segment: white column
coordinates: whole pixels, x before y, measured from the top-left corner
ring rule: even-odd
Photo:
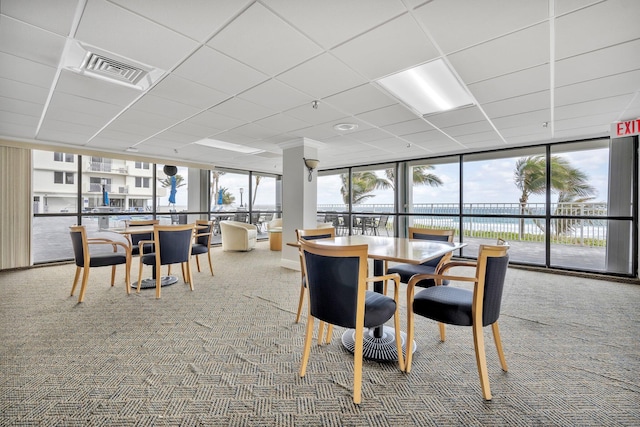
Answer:
[[[283,217],[282,251],[281,266],[299,271],[300,267],[298,249],[287,245],[288,242],[295,242],[295,230],[299,228],[315,228],[317,224],[317,171],[312,172],[312,181],[308,180],[309,173],[303,158],[318,159],[318,148],[322,143],[305,138],[301,138],[281,145],[283,152],[283,170],[282,189]]]

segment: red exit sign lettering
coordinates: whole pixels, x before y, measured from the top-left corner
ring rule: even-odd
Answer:
[[[622,137],[629,136],[640,135],[640,118],[626,121],[618,122],[612,124],[612,137]]]

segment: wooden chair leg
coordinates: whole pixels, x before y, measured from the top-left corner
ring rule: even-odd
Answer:
[[[190,283],[190,281],[187,274],[186,275],[185,266],[185,262],[181,263],[181,268],[183,280],[184,283]]]
[[[319,323],[318,336],[318,345],[322,345],[324,338],[324,331],[325,323],[324,321],[320,321]]]
[[[491,400],[492,398],[490,388],[487,368],[486,361],[486,357],[482,324],[479,322],[472,325],[473,332],[473,336],[476,358],[482,393],[485,400]]]
[[[111,279],[111,287],[113,287],[115,283],[116,265],[114,265],[112,266]]]
[[[199,256],[197,255],[195,256],[197,268],[198,272],[201,272],[200,264],[199,260]]]
[[[142,276],[144,263],[143,265],[142,260],[140,260],[139,265],[139,271],[137,287],[136,293],[139,293],[141,288]]]
[[[167,275],[170,276],[171,274],[172,266],[170,263],[168,266]]]
[[[81,267],[78,267],[77,265],[71,291],[69,296],[73,296],[77,285],[78,280],[80,276],[81,271]]]
[[[156,269],[156,299],[160,299],[161,297],[161,267],[158,263],[154,268]]]
[[[307,321],[306,331],[303,352],[300,369],[300,378],[305,376],[311,348],[311,343],[313,339],[313,334],[314,318],[309,315]]]
[[[438,322],[439,329],[441,342],[445,342],[446,338],[446,327],[444,323]]]
[[[508,367],[506,361],[503,351],[499,329],[497,321],[492,324],[492,330],[497,351],[501,365],[504,372],[508,371]]]
[[[126,271],[125,272],[125,280],[126,292],[128,296],[130,293],[130,275],[131,261],[130,257],[128,257],[125,266]]]
[[[302,285],[300,287],[300,291],[298,307],[296,316],[295,323],[299,323],[299,322],[301,315],[304,298],[305,292],[306,292],[306,288]]]
[[[208,251],[207,254],[209,265],[212,277],[214,274],[212,262],[210,251]]]
[[[405,360],[402,349],[402,342],[400,321],[399,304],[396,304],[396,309],[394,315],[394,323],[396,343],[396,351],[397,349],[399,367],[401,371],[405,371]],[[407,352],[411,352],[412,346],[408,340],[406,346]]]
[[[333,324],[328,324],[325,340],[325,345],[327,345],[331,343],[332,336],[333,332]]]
[[[411,369],[412,359],[413,354],[412,349],[412,344],[414,340],[414,325],[413,298],[413,293],[408,292],[407,299],[407,327],[406,346],[405,371],[407,373],[409,373]]]
[[[85,265],[83,273],[83,277],[80,292],[78,300],[79,303],[83,302],[86,290],[86,286],[88,282],[89,273],[90,271],[90,267],[86,266]]]
[[[363,328],[356,328],[355,331],[354,366],[354,383],[353,400],[356,405],[361,403],[362,370],[363,360]]]

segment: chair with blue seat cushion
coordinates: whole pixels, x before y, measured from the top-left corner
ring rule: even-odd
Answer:
[[[153,236],[151,232],[147,233],[131,233],[126,236],[130,239],[131,247],[131,251],[132,255],[140,255],[139,242],[142,240],[148,241],[153,239]],[[150,220],[129,220],[125,221],[125,227],[149,226],[158,225],[160,220],[154,219]],[[151,250],[149,247],[147,249]]]
[[[185,283],[189,283],[192,292],[194,288],[191,267],[191,249],[193,240],[194,224],[188,224],[186,225],[155,225],[153,233],[154,237],[153,241],[140,241],[141,250],[139,274],[137,292],[140,292],[143,266],[148,265],[154,266],[154,274],[156,282],[156,298],[161,298],[161,266],[180,263],[182,266],[183,278]],[[146,253],[144,247],[148,245],[153,247],[154,252]]]
[[[300,239],[299,243],[302,252],[309,296],[308,301],[308,316],[303,354],[300,369],[300,377],[305,376],[311,348],[315,319],[328,324],[354,329],[354,371],[353,402],[359,405],[361,396],[364,328],[374,328],[383,324],[394,316],[396,347],[400,369],[404,371],[404,357],[403,357],[399,316],[399,275],[389,275],[367,278],[367,245],[335,246],[320,245],[317,241]],[[394,298],[367,290],[367,282],[394,280]]]
[[[85,226],[71,226],[70,232],[76,267],[76,271],[70,295],[73,296],[82,270],[83,276],[78,302],[83,302],[88,281],[90,269],[94,267],[112,266],[111,282],[111,286],[114,286],[115,280],[115,273],[117,265],[125,264],[125,281],[127,294],[130,293],[129,285],[130,277],[131,252],[129,246],[123,242],[119,242],[104,238],[88,238]],[[105,246],[113,247],[113,252],[107,253],[97,253],[91,254],[90,246],[96,247]]]
[[[192,246],[191,254],[195,256],[198,273],[201,271],[199,259],[198,255],[207,254],[211,275],[214,275],[210,250],[211,246],[211,240],[213,233],[213,221],[201,220],[196,220],[196,234],[194,237],[195,240]]]
[[[408,283],[412,276],[416,274],[432,274],[437,273],[439,267],[451,259],[452,253],[450,252],[445,255],[427,261],[421,264],[398,264],[388,269],[386,269],[387,273],[396,273],[400,275],[400,279],[402,283]],[[453,242],[453,238],[455,234],[455,229],[430,229],[414,227],[409,227],[409,238],[414,239],[432,240],[436,241]],[[436,284],[433,279],[425,279],[415,285],[421,287],[430,287]],[[446,281],[442,284],[449,284]]]
[[[445,332],[444,325],[447,324],[472,327],[476,359],[483,397],[488,401],[492,398],[489,383],[484,342],[483,327],[491,325],[495,343],[502,369],[507,372],[507,366],[503,351],[498,325],[502,296],[509,258],[507,253],[509,246],[503,241],[496,245],[480,245],[477,262],[450,262],[443,265],[440,270],[440,274],[432,275],[417,275],[411,278],[407,287],[407,306],[408,310],[407,329],[407,342],[412,342],[414,335],[414,315],[418,315],[437,321],[440,326],[441,341],[445,342]],[[431,279],[437,282],[446,278],[452,281],[472,282],[474,286],[473,290],[465,289],[453,286],[433,286],[415,293],[415,286],[424,279]],[[452,267],[475,267],[475,277],[457,276],[446,274]],[[406,372],[410,372],[412,360],[411,352],[407,353]]]

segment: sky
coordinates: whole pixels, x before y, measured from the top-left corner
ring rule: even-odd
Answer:
[[[520,192],[515,185],[514,180],[515,163],[520,156],[516,157],[464,163],[464,203],[518,203]],[[570,152],[558,154],[569,160],[570,164],[587,174],[589,183],[597,190],[593,202],[607,202],[608,189],[608,148],[594,150]],[[452,164],[435,165],[431,173],[436,175],[444,182],[441,187],[413,186],[413,203],[457,203],[459,194],[459,180],[458,163]],[[318,188],[318,205],[343,203],[340,193],[341,182],[339,175],[320,176]],[[236,198],[234,208],[240,205],[240,188],[244,188],[243,203],[246,207],[248,200],[248,175],[228,173],[220,177],[220,185],[227,188]],[[273,206],[275,202],[276,182],[274,178],[264,178],[260,184],[255,205]],[[367,200],[368,204],[393,204],[393,194],[391,190],[377,190],[371,193],[374,197]],[[176,208],[187,207],[187,190],[181,186],[176,195]],[[532,203],[544,203],[544,195],[532,195],[529,200]],[[187,179],[187,168],[179,167],[178,173]],[[167,197],[160,199],[160,205],[168,205]],[[552,195],[552,201],[556,201],[557,195]]]

